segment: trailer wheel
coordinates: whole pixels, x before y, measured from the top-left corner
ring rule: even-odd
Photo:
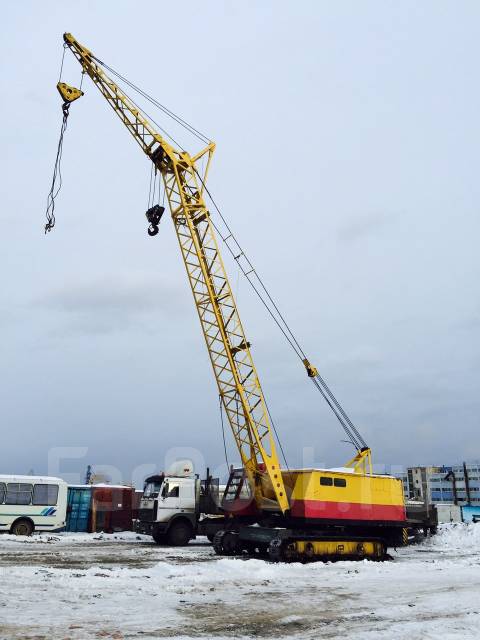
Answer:
[[[173,523],[170,527],[167,534],[167,540],[170,545],[175,546],[183,546],[187,545],[190,540],[192,536],[192,528],[187,522],[183,521],[179,521]]]
[[[34,526],[31,520],[23,518],[24,519],[19,519],[14,522],[11,527],[10,531],[13,535],[24,536],[29,536],[33,534]]]

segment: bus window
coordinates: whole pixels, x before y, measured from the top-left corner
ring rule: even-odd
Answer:
[[[2,504],[4,502],[5,496],[6,487],[4,483],[0,483],[0,504]]]
[[[5,504],[16,505],[27,505],[31,503],[32,491],[32,485],[24,483],[8,483],[7,488],[5,500]]]
[[[48,484],[35,484],[34,487],[32,504],[35,505],[51,506],[57,504],[58,492],[59,488],[58,485]]]

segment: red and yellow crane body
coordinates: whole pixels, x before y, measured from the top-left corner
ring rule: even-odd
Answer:
[[[375,522],[405,522],[405,509],[402,482],[387,476],[367,475],[340,470],[331,470],[307,469],[298,471],[286,472],[284,478],[288,487],[288,477],[291,473],[294,478],[293,489],[290,495],[290,512],[292,516],[312,520],[326,519],[345,522],[349,520]]]
[[[373,475],[369,447],[359,448],[355,457],[341,470],[302,469],[282,471],[274,439],[268,411],[252,356],[221,255],[214,226],[204,199],[206,179],[215,145],[211,142],[195,156],[172,146],[156,129],[148,118],[105,72],[103,63],[70,34],[65,33],[64,42],[136,141],[161,174],[173,223],[222,403],[234,436],[254,504],[255,520],[267,526],[252,528],[242,537],[232,517],[228,517],[228,527],[217,538],[216,550],[222,552],[237,549],[241,538],[251,548],[257,544],[251,530],[259,531],[274,557],[291,554],[330,557],[334,555],[380,557],[389,545],[398,541],[406,517],[401,482],[393,477]],[[60,82],[57,87],[65,102],[69,103],[83,95],[81,91]],[[231,496],[234,502],[239,500],[242,482],[238,482]],[[310,378],[319,374],[305,358],[304,363]],[[290,533],[279,540],[278,528],[286,527]],[[302,526],[302,536],[297,533]]]

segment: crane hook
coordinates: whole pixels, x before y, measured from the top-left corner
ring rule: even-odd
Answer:
[[[162,216],[165,210],[164,207],[157,204],[147,210],[145,215],[149,223],[150,223],[147,231],[149,236],[154,236],[158,234],[159,230],[159,224]]]

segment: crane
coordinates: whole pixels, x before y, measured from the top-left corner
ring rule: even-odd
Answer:
[[[247,338],[242,324],[222,257],[214,224],[205,201],[206,182],[215,144],[206,138],[206,147],[193,156],[178,145],[172,145],[147,116],[107,73],[110,68],[85,47],[72,34],[64,33],[64,47],[69,49],[116,114],[161,175],[173,223],[222,404],[233,434],[258,513],[278,515],[291,525],[292,518],[310,519],[307,491],[307,476],[301,471],[282,470],[267,406]],[[342,474],[375,481],[372,471],[370,450],[317,371],[300,348],[299,354],[309,376],[333,410],[356,449],[356,454],[346,465],[344,470],[320,477],[320,485],[345,488],[347,483]],[[64,102],[64,124],[69,105],[83,95],[83,91],[60,81],[57,88]],[[384,520],[397,526],[404,518],[397,490],[389,498],[394,508]],[[156,205],[148,209],[149,235],[156,235],[165,208]],[[322,548],[317,533],[295,543],[298,552],[309,548],[313,556]],[[328,519],[332,524],[341,519],[340,512]],[[317,478],[320,470],[310,470],[310,476]],[[359,484],[356,490],[359,495],[364,491]],[[380,553],[374,544],[372,553]],[[317,512],[312,521],[321,519]],[[378,521],[376,516],[368,521]]]

